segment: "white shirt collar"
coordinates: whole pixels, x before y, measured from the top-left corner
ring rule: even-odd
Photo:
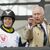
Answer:
[[[47,26],[44,21],[42,24],[42,25],[44,28],[47,35]]]

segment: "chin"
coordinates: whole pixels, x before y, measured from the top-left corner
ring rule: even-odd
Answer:
[[[6,26],[4,27],[10,28],[12,26]]]

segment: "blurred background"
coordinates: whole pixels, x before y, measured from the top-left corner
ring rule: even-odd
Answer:
[[[1,16],[3,11],[7,9],[9,9],[13,10],[16,16],[16,18],[15,22],[13,26],[17,32],[18,31],[20,33],[22,33],[23,30],[22,30],[25,26],[27,23],[27,18],[30,16],[32,16],[32,7],[36,5],[39,5],[43,7],[45,11],[45,16],[50,24],[50,0],[0,0],[0,16]],[[0,26],[2,22],[0,20]]]

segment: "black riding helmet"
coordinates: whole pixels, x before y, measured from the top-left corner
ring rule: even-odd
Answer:
[[[13,20],[14,23],[15,19],[15,15],[13,11],[9,9],[8,9],[4,11],[3,12],[1,18],[2,22],[5,16],[6,17],[11,17]]]

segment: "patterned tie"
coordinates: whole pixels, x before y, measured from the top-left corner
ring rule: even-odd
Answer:
[[[41,27],[44,32],[44,41],[43,45],[45,46],[47,42],[47,37],[44,27],[40,24]]]

